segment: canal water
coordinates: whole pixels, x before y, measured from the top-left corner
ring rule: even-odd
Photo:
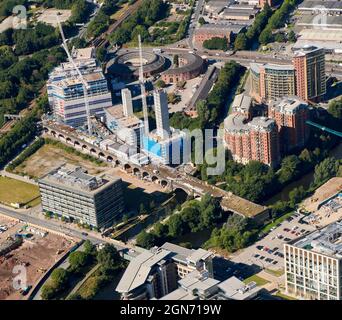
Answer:
[[[309,189],[310,185],[314,180],[314,170],[309,173],[305,175],[301,178],[291,183],[285,187],[283,188],[281,192],[268,199],[265,203],[262,204],[267,205],[271,205],[275,203],[280,200],[284,201],[288,201],[289,199],[289,195],[290,191],[297,187],[303,186],[304,189]],[[342,159],[342,143],[341,143],[330,152],[330,156],[334,157],[337,159]]]
[[[130,240],[134,238],[143,230],[145,230],[155,223],[169,215],[174,211],[177,206],[185,202],[187,198],[187,194],[183,191],[179,189],[177,189],[165,204],[160,208],[154,211],[142,222],[138,224],[119,236],[117,239],[122,241],[126,241]]]

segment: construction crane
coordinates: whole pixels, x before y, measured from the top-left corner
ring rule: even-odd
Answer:
[[[144,121],[144,126],[145,136],[148,136],[149,132],[148,112],[146,97],[145,84],[144,80],[143,65],[142,49],[141,42],[141,38],[140,34],[138,35],[139,49],[140,66],[139,71],[139,79],[141,91],[141,95],[143,111]]]
[[[307,122],[306,120],[306,124],[309,125],[313,126],[323,131],[325,131],[329,133],[333,134],[341,138],[342,138],[342,132],[337,131],[326,127],[316,123],[308,120]]]
[[[88,98],[88,90],[90,86],[88,84],[85,80],[81,72],[76,64],[73,59],[70,53],[68,48],[67,43],[58,15],[56,15],[56,17],[58,25],[62,39],[62,46],[66,53],[69,61],[73,66],[77,72],[81,82],[83,86],[84,100],[86,112],[87,119],[88,133],[90,135],[92,135],[92,128],[90,112]]]

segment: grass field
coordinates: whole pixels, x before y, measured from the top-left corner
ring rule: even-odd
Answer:
[[[0,202],[4,204],[9,205],[12,203],[16,203],[25,204],[30,206],[34,206],[40,203],[40,199],[39,195],[40,195],[38,186],[37,186],[17,180],[5,177],[0,177]]]
[[[14,173],[23,175],[27,175],[33,178],[39,178],[48,173],[52,170],[66,163],[83,167],[85,169],[91,174],[96,175],[101,173],[106,170],[106,166],[100,166],[88,160],[84,160],[79,156],[68,152],[56,146],[50,144],[46,144],[42,147],[35,153],[25,160],[22,164],[15,168]]]
[[[257,283],[256,284],[259,286],[262,286],[268,283],[269,283],[269,281],[256,275],[254,275],[250,277],[245,279],[245,280],[242,281],[246,284],[247,284],[253,281]]]

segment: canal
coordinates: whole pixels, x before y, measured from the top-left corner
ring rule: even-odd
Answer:
[[[117,239],[126,242],[133,239],[143,230],[147,230],[150,226],[169,215],[174,211],[177,206],[183,204],[187,198],[187,194],[183,190],[177,189],[172,194],[167,201],[160,205],[160,208],[156,209],[151,213],[149,215],[144,221],[136,225],[119,236]]]

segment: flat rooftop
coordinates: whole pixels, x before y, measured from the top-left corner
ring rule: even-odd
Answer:
[[[162,248],[158,253],[154,253],[150,251],[146,251],[142,253],[132,260],[129,264],[127,268],[117,287],[116,286],[116,291],[122,293],[129,292],[137,288],[145,283],[150,273],[153,266],[160,262],[167,257],[171,252]]]
[[[295,70],[293,65],[282,65],[266,63],[263,64],[259,63],[250,63],[250,67],[252,71],[256,73],[260,73],[260,69],[263,68],[267,70],[287,71],[293,71]]]
[[[335,222],[319,230],[317,230],[296,241],[292,243],[293,246],[314,252],[327,255],[335,258],[342,259],[342,222]]]
[[[89,193],[95,193],[103,189],[110,182],[109,178],[105,179],[102,177],[89,175],[83,168],[68,164],[55,169],[40,179],[41,182],[50,183],[58,185],[62,187],[68,187],[71,189],[79,191],[85,191]],[[114,179],[111,181],[118,180],[119,179]]]
[[[307,108],[308,104],[303,100],[296,96],[286,96],[271,102],[270,105],[271,108],[283,113],[287,113],[292,114],[302,108]]]
[[[235,96],[234,100],[232,104],[232,107],[234,111],[239,111],[248,112],[251,107],[252,102],[252,98],[248,95],[244,93],[242,93],[240,94]]]
[[[129,117],[124,116],[123,112],[123,108],[121,104],[120,105],[116,105],[105,109],[105,112],[119,121],[124,127],[129,128],[131,128],[142,125],[141,124],[141,120],[137,117],[135,115],[127,116]]]
[[[319,9],[319,5],[322,9],[326,10],[341,11],[342,9],[342,2],[341,2],[337,0],[304,0],[298,7],[299,10],[313,10],[315,11]]]

